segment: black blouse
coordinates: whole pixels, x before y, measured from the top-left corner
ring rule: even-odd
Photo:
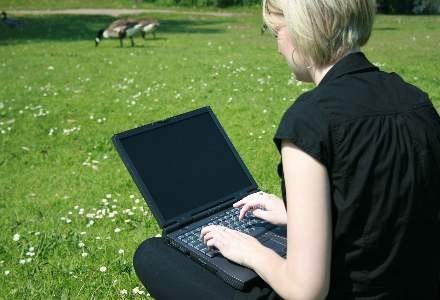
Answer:
[[[405,82],[396,74],[383,72],[370,63],[362,53],[355,53],[346,56],[333,67],[315,89],[300,96],[284,115],[273,140],[280,151],[281,140],[288,140],[327,167],[331,190],[333,233],[331,281],[328,299],[439,299],[438,284],[440,265],[440,118],[427,95],[416,87]],[[282,163],[277,170],[283,179]],[[282,180],[283,199],[285,195],[284,180]]]

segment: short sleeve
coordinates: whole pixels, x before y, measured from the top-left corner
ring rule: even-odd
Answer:
[[[290,108],[286,111],[281,120],[274,137],[274,141],[279,151],[281,151],[281,144],[282,140],[288,140],[303,151],[311,156],[328,168],[330,159],[329,153],[330,151],[330,127],[328,119],[314,99],[310,97],[310,94],[304,94],[298,98]]]

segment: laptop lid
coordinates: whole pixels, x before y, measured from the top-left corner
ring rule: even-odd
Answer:
[[[112,139],[116,149],[162,229],[173,224],[187,222],[197,215],[220,204],[233,201],[257,189],[257,185],[221,126],[210,107],[204,107],[178,116],[146,125],[114,135]]]

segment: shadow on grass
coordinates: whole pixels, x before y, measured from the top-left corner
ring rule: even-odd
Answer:
[[[108,16],[59,15],[48,15],[46,16],[29,16],[18,18],[23,25],[19,28],[11,29],[0,22],[0,45],[4,45],[20,43],[31,41],[72,41],[89,40],[93,41],[98,30],[107,27],[115,18]],[[219,25],[226,20],[212,20],[181,19],[158,19],[162,26],[158,29],[156,41],[162,38],[160,33],[176,33],[207,34],[221,33],[225,31]]]

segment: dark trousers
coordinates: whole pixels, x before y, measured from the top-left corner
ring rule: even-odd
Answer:
[[[138,277],[149,292],[151,296],[158,300],[193,299],[208,299],[212,300],[239,299],[247,300],[260,299],[279,299],[275,292],[265,283],[262,281],[248,290],[242,291],[238,291],[227,284],[221,279],[198,264],[177,250],[167,245],[163,238],[151,238],[143,242],[136,251],[134,257],[133,262],[136,273]]]

